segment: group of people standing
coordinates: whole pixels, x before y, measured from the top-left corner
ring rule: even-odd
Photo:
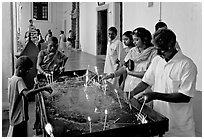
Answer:
[[[126,46],[124,49],[122,43],[117,37],[117,29],[111,26],[108,30],[109,41],[107,47],[107,52],[105,61],[104,74],[103,79],[108,80],[116,87],[120,87],[124,91],[124,95],[127,101],[130,100],[126,97],[130,91],[130,99],[134,98],[141,102],[147,102],[145,103],[153,102],[153,109],[169,118],[169,131],[164,135],[176,137],[181,136],[195,136],[195,124],[194,126],[192,99],[195,95],[196,78],[197,74],[197,68],[193,61],[182,53],[181,49],[177,41],[175,33],[170,29],[168,29],[166,23],[162,22],[158,22],[155,26],[155,32],[152,34],[146,29],[142,27],[138,27],[132,31],[128,31],[123,34],[123,41]],[[125,53],[125,58],[121,58],[121,53]]]
[[[116,87],[120,87],[124,92],[124,97],[130,92],[131,99],[136,99],[141,102],[144,102],[144,98],[146,103],[153,102],[153,109],[169,118],[169,130],[164,136],[174,136],[172,137],[185,136],[195,136],[195,129],[193,115],[192,99],[195,95],[196,78],[197,74],[197,68],[193,61],[182,53],[177,41],[175,33],[172,30],[168,29],[166,24],[162,22],[158,22],[155,26],[155,31],[152,35],[148,30],[143,27],[139,27],[131,31],[126,31],[122,36],[125,47],[123,47],[123,43],[117,38],[117,29],[111,26],[108,30],[108,41],[106,58],[105,60],[104,73],[106,73],[103,78],[105,80],[109,80]],[[9,79],[8,86],[8,92],[10,107],[9,117],[10,121],[10,125],[9,132],[10,136],[27,136],[28,106],[27,97],[35,94],[40,91],[44,90],[48,92],[53,91],[49,85],[42,88],[28,90],[23,80],[27,73],[33,66],[33,62],[26,56],[21,56],[16,62],[15,71],[14,75]],[[51,29],[46,36],[44,41],[48,41],[48,48],[40,51],[37,60],[37,66],[38,73],[46,76],[50,76],[50,72],[53,71],[59,72],[64,70],[64,66],[68,58],[68,57],[58,50],[58,45],[63,48],[67,39],[62,30],[59,39],[59,43],[57,37],[52,36]],[[30,21],[29,31],[31,40],[35,40],[34,27]],[[130,100],[126,97],[127,101]]]
[[[40,29],[37,29],[33,24],[33,20],[31,19],[30,18],[29,23],[28,29],[25,34],[25,35],[24,39],[25,37],[25,41],[26,45],[29,41],[31,41],[37,46],[40,51],[41,49],[41,43],[48,43],[51,39],[51,38],[53,35],[52,31],[50,30],[52,29],[48,29],[48,31],[43,39]],[[73,47],[75,39],[74,34],[73,36],[73,31],[71,30],[70,29],[68,33],[68,37],[67,39],[64,33],[65,32],[61,30],[59,36],[59,50],[63,52],[66,47],[66,46],[70,46]]]

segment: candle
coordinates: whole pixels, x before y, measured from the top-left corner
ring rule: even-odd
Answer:
[[[98,83],[99,81],[99,75],[97,66],[95,66],[95,70],[98,77]]]
[[[54,72],[52,70],[51,72],[51,82],[53,82],[53,76]]]
[[[88,84],[88,79],[89,81],[88,76],[88,69],[86,72],[86,87]]]
[[[108,115],[107,109],[105,109],[105,117],[104,126],[103,130],[105,130],[107,118],[107,113]]]
[[[128,97],[130,110],[132,110],[131,104],[130,101],[130,87],[129,90]],[[132,82],[132,80],[130,83],[131,86]]]
[[[116,92],[116,93],[119,104],[121,109],[122,109],[122,106],[120,101],[119,96],[116,89],[113,90]]]
[[[92,132],[91,122],[91,118],[88,116],[89,125],[90,133]]]
[[[144,96],[144,101],[138,115],[139,117],[141,113],[144,105],[147,98],[148,97]],[[138,118],[137,119],[138,121]]]

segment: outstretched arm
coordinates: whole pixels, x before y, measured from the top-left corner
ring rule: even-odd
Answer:
[[[170,94],[155,92],[147,92],[149,93],[145,93],[137,99],[141,102],[145,101],[144,100],[144,97],[145,95],[147,99],[146,102],[147,103],[153,100],[158,100],[174,103],[188,103],[190,101],[191,97],[188,96],[178,92],[176,93],[170,93]]]
[[[30,97],[32,95],[38,94],[37,93],[42,91],[46,91],[50,93],[52,92],[52,88],[49,86],[45,86],[37,89],[25,90],[24,89],[22,93],[27,97]]]

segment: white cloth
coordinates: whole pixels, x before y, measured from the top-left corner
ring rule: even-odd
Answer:
[[[107,47],[106,60],[105,58],[104,73],[105,73],[109,74],[115,72],[115,71],[117,68],[118,64],[116,64],[116,60],[119,59],[117,60],[121,60],[121,54],[123,47],[123,45],[121,41],[116,38],[113,40],[108,42]],[[111,80],[109,80],[111,83],[117,86],[118,86],[118,78],[118,77]]]
[[[153,58],[155,57],[156,53],[156,49],[155,49],[152,47],[147,48],[146,51],[144,50],[141,54],[140,52],[139,54],[138,48],[134,47],[129,51],[129,52],[125,58],[124,62],[125,61],[126,63],[129,59],[134,60],[134,70],[135,72],[139,72],[146,71],[150,64]],[[127,77],[125,81],[124,91],[126,92],[131,91],[141,82],[141,78],[136,77],[129,75],[127,75]],[[146,58],[144,57],[139,57],[143,55],[142,53],[145,53],[145,52],[149,52],[149,54],[147,58],[145,59]],[[142,59],[144,58],[144,59],[144,60],[140,60],[136,58],[138,58]],[[147,55],[144,54],[146,57]]]
[[[60,34],[59,45],[59,49],[60,51],[64,51],[66,47],[66,36],[64,34]]]
[[[153,85],[154,92],[166,93],[167,94],[178,92],[191,97],[194,97],[196,83],[197,69],[196,65],[195,65],[191,59],[183,55],[181,51],[178,51],[178,52],[171,60],[167,62],[159,56],[157,56],[153,59],[152,63],[146,72],[142,80],[150,85]],[[154,99],[153,105],[155,110],[160,113],[169,118],[169,130],[166,134],[166,136],[171,136],[175,137],[182,136],[195,136],[195,129],[194,125],[192,100],[188,103],[172,103],[163,101],[155,100]]]

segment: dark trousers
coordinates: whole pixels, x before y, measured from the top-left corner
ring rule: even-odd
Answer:
[[[27,121],[24,121],[19,124],[14,126],[13,131],[13,137],[27,137]]]

